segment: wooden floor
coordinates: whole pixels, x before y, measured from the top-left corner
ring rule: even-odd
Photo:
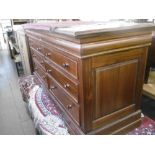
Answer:
[[[0,135],[32,135],[36,134],[36,133],[33,122],[27,113],[26,109],[25,104],[22,99],[18,84],[18,78],[16,69],[13,60],[11,59],[7,50],[0,50]]]

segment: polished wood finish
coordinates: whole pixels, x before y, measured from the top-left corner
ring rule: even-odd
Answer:
[[[58,83],[55,79],[50,76],[48,76],[49,80],[49,89],[53,94],[60,102],[60,104],[61,102],[63,107],[64,105],[64,109],[65,108],[67,112],[71,114],[71,117],[73,117],[79,125],[79,105],[76,104],[68,94],[67,96],[67,94]]]
[[[45,54],[47,57],[48,58],[53,62],[57,64],[58,64],[59,67],[63,69],[70,74],[75,78],[79,78],[77,76],[77,62],[75,60],[71,59],[64,55],[60,54],[56,48],[52,48],[54,47],[49,45],[48,46],[44,46],[44,50]]]
[[[55,64],[50,63],[49,61],[45,61],[46,71],[46,72],[56,79],[59,83],[71,96],[71,98],[72,96],[77,103],[78,101],[78,84],[75,82],[74,82],[66,76],[65,76],[59,71],[58,71],[54,65]]]
[[[58,26],[49,31],[40,29],[27,29],[26,32],[29,39],[30,47],[36,70],[34,72],[46,86],[50,95],[55,101],[62,111],[67,125],[71,134],[123,134],[131,130],[140,125],[141,120],[140,118],[141,112],[140,107],[143,81],[148,48],[151,44],[152,30],[155,26],[151,25],[128,26],[116,28],[89,30],[81,31],[81,28],[75,30],[72,26],[69,29],[56,24]]]
[[[36,50],[32,48],[31,47],[32,58],[37,60],[44,70],[45,70],[45,65],[43,55]]]
[[[36,59],[33,59],[34,65],[34,71],[37,75],[43,82],[46,87],[48,87],[48,81],[46,73],[42,67]]]

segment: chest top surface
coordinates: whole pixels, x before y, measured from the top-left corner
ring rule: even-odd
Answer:
[[[82,38],[99,35],[106,33],[116,33],[121,31],[126,32],[139,31],[139,30],[143,31],[148,30],[155,29],[155,24],[146,23],[142,24],[125,22],[94,22],[74,21],[72,22],[59,22],[47,23],[29,24],[24,25],[24,27],[25,29],[38,30],[48,31],[50,33],[54,33],[69,36],[77,38]]]

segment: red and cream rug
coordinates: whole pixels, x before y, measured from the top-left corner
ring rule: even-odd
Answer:
[[[140,127],[135,129],[127,134],[130,135],[155,135],[155,121],[151,119],[146,116],[142,117],[142,123]]]
[[[38,130],[40,134],[62,134],[64,135],[69,134],[67,128],[64,123],[61,114],[56,106],[57,105],[52,104],[55,103],[48,97],[48,93],[41,87],[40,83],[36,77],[32,75],[30,76],[24,77],[19,80],[19,84],[23,97],[24,101],[28,102],[27,103],[29,112],[34,120],[36,129],[38,129]],[[146,116],[142,117],[142,123],[140,127],[135,129],[127,134],[128,135],[155,135],[155,121]]]

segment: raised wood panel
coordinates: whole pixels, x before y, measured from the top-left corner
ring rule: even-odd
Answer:
[[[96,119],[104,116],[128,106],[132,104],[134,104],[135,94],[137,75],[138,61],[137,59],[129,61],[120,63],[98,68],[94,71],[96,71],[96,90],[95,117]]]

